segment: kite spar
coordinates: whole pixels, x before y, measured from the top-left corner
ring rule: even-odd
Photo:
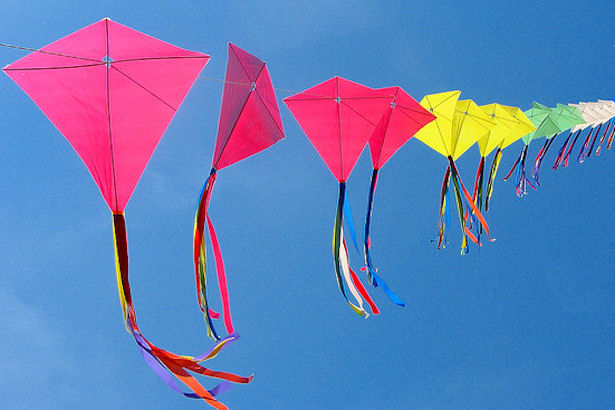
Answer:
[[[7,66],[4,70],[31,98],[75,149],[92,175],[112,213],[118,290],[126,329],[134,338],[147,364],[173,389],[187,397],[203,399],[214,408],[226,409],[213,397],[228,388],[227,381],[208,391],[187,371],[238,383],[249,383],[251,379],[201,367],[200,362],[215,357],[223,346],[236,338],[230,337],[220,341],[209,351],[198,357],[180,356],[159,348],[147,340],[138,327],[130,289],[128,273],[128,249],[124,209],[144,169],[164,132],[198,75],[209,59],[208,55],[179,48],[146,35],[108,19],[103,19],[42,48]],[[185,393],[178,387],[171,373],[191,389],[194,393]]]
[[[231,317],[227,281],[221,251],[214,228],[208,213],[208,208],[212,190],[219,170],[240,161],[265,149],[284,138],[284,133],[277,102],[269,74],[265,63],[233,44],[229,44],[229,57],[226,74],[216,144],[210,174],[202,188],[195,217],[193,250],[198,302],[204,315],[209,337],[217,341],[221,340],[213,325],[212,318],[213,311],[209,310],[206,289],[206,257],[205,224],[206,220],[213,251],[222,303],[225,328],[229,335],[235,335]]]

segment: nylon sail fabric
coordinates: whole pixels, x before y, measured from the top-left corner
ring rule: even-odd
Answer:
[[[4,71],[22,88],[71,144],[88,168],[108,205],[114,212],[123,210],[156,146],[196,78],[210,58],[205,54],[181,49],[105,18],[65,37],[5,67]]]

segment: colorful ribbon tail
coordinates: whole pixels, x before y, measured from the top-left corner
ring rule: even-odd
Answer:
[[[220,338],[212,322],[212,317],[216,318],[217,313],[210,309],[208,305],[207,292],[207,260],[205,236],[205,221],[208,217],[207,213],[212,190],[217,176],[216,170],[212,168],[210,174],[204,184],[200,193],[195,216],[193,236],[193,254],[195,270],[195,278],[198,302],[204,317],[208,337],[218,342]]]
[[[610,135],[608,138],[607,145],[607,149],[610,150],[615,136],[615,124],[613,124]]]
[[[611,125],[612,127],[612,122],[609,121],[599,141],[598,148],[597,146],[596,152],[596,156],[599,156],[601,153],[602,145],[604,142],[609,132]]]
[[[144,359],[150,368],[172,389],[186,397],[203,399],[210,405],[218,409],[227,409],[224,405],[218,402],[214,397],[230,387],[228,383],[222,383],[210,390],[206,390],[195,378],[188,373],[186,369],[207,376],[238,383],[248,383],[252,378],[245,378],[229,373],[212,371],[199,365],[198,362],[215,357],[226,344],[236,340],[237,336],[233,335],[221,341],[215,346],[197,359],[187,356],[179,356],[157,347],[151,343],[143,336],[138,327],[132,300],[128,276],[129,266],[126,225],[123,213],[113,213],[113,227],[116,261],[116,270],[118,282],[118,290],[126,327],[134,338]],[[177,378],[194,392],[188,393],[181,390],[172,376]]]
[[[229,335],[235,333],[232,321],[230,307],[230,301],[227,281],[222,254],[216,233],[212,222],[208,214],[207,216],[207,220],[209,236],[211,241],[217,275],[218,283],[223,309],[223,316],[225,328]]]
[[[372,274],[376,269],[373,264],[370,252],[371,244],[370,235],[371,221],[374,197],[378,176],[378,169],[374,169],[371,178],[367,209],[364,228],[364,259],[368,277],[373,286],[378,287],[378,282],[374,278]]]
[[[492,165],[490,170],[489,181],[488,179],[487,189],[485,201],[485,209],[486,213],[489,209],[489,206],[494,187],[495,180],[501,159],[502,155],[502,151],[500,147],[498,147],[493,159]]]
[[[478,220],[480,224],[488,236],[490,241],[494,241],[496,239],[491,238],[490,230],[488,225],[486,221],[481,212],[473,201],[462,181],[453,159],[449,156],[448,158],[454,180],[457,180],[467,201],[472,209],[472,212]]]
[[[586,157],[588,158],[590,157],[596,142],[597,138],[598,135],[601,129],[603,124],[601,122],[598,127],[594,134],[592,141],[587,151],[586,152]]]
[[[371,275],[374,281],[376,281],[378,286],[382,289],[390,300],[396,305],[404,307],[405,303],[401,298],[390,289],[384,280],[377,275],[375,271],[371,271]]]
[[[467,254],[469,249],[468,246],[464,214],[463,200],[461,195],[459,183],[455,169],[451,165],[451,177],[453,182],[460,223],[460,225],[462,236],[461,251],[461,255]],[[452,163],[452,158],[450,157],[451,161]]]
[[[348,191],[346,190],[345,194],[344,207],[344,211],[345,215],[344,220],[349,231],[351,235],[352,242],[357,253],[362,256],[359,250],[356,233],[355,227],[349,200]]]
[[[577,140],[580,135],[582,130],[580,130],[576,133],[575,137],[572,142],[569,146],[562,165],[565,167],[569,166],[568,165],[570,156],[574,146],[575,145]]]
[[[359,292],[354,285],[350,272],[349,260],[343,235],[344,211],[344,204],[346,196],[346,186],[345,182],[340,182],[336,216],[334,226],[332,245],[337,283],[340,290],[346,301],[353,311],[359,315],[365,317],[369,316],[362,306],[363,300]],[[345,286],[346,286],[357,302],[358,305],[353,304],[348,298]]]
[[[447,200],[446,200],[450,182],[450,167],[447,167],[444,176],[441,190],[440,209],[440,215],[438,223],[439,233],[438,239],[437,248],[438,249],[445,247],[443,240],[445,234],[447,221],[445,217],[447,214]]]
[[[585,159],[585,155],[586,151],[588,148],[592,135],[592,130],[590,130],[590,131],[586,137],[581,148],[577,157],[577,162],[579,163],[583,163]]]
[[[531,175],[537,185],[540,186],[539,179],[539,171],[543,161],[550,147],[555,139],[557,134],[551,138],[546,140],[545,143],[541,149],[535,160]]]
[[[566,152],[566,148],[570,139],[573,134],[569,133],[564,143],[559,150],[553,165],[552,169],[556,170],[562,162],[563,158],[564,158],[564,153]],[[576,131],[580,133],[580,130]]]
[[[520,152],[520,153],[517,159],[508,173],[504,178],[503,180],[506,181],[510,178],[515,170],[518,166],[523,155],[524,150],[525,148]],[[528,145],[524,146],[527,147],[527,146]]]

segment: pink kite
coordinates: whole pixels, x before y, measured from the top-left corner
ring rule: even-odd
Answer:
[[[373,265],[370,253],[371,242],[370,237],[370,228],[374,195],[380,169],[418,130],[435,119],[436,117],[424,108],[400,87],[386,88],[393,96],[392,100],[382,116],[369,140],[369,144],[373,167],[373,171],[370,186],[364,233],[364,249],[365,267],[373,286],[380,286],[391,300],[397,305],[405,306],[404,302],[398,297],[376,273],[376,269]]]
[[[376,90],[339,77],[335,77],[304,91],[283,100],[285,102],[309,139],[339,183],[339,193],[333,239],[333,251],[338,287],[349,305],[355,312],[364,317],[369,316],[363,307],[363,298],[369,304],[374,314],[379,314],[378,309],[355,273],[350,267],[347,249],[343,235],[344,207],[349,210],[346,195],[346,182],[363,150],[383,113],[391,102],[393,95],[392,89]],[[350,301],[346,292],[345,284],[356,301],[356,304]],[[352,234],[354,229],[349,218],[348,224]]]
[[[264,62],[232,44],[229,44],[229,58],[226,73],[216,145],[210,174],[201,192],[195,217],[193,250],[198,301],[204,315],[209,337],[217,341],[221,340],[212,323],[212,316],[217,316],[208,306],[206,291],[206,262],[205,221],[207,221],[209,235],[212,246],[223,308],[223,317],[226,330],[230,337],[235,335],[231,317],[227,282],[220,248],[214,228],[207,212],[213,186],[215,182],[218,170],[240,161],[265,149],[284,138],[284,134],[278,106],[268,70]]]
[[[117,282],[126,329],[134,338],[146,362],[171,388],[187,397],[204,399],[207,403],[219,409],[227,408],[212,397],[228,388],[228,381],[247,384],[251,379],[223,372],[212,371],[201,366],[200,362],[215,357],[223,346],[236,338],[230,337],[218,343],[209,351],[198,357],[180,356],[159,348],[147,340],[138,327],[128,279],[128,250],[124,209],[144,169],[163,134],[198,75],[209,59],[208,55],[179,48],[107,19],[103,19],[34,52],[4,68],[5,72],[23,89],[70,143],[88,168],[113,214]],[[208,392],[187,370],[226,381]],[[194,393],[183,393],[171,375],[175,376],[190,388]]]

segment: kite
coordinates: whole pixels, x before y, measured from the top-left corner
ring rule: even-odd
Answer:
[[[128,279],[128,249],[124,209],[144,169],[164,132],[198,75],[209,59],[209,55],[181,49],[107,19],[103,19],[44,47],[7,66],[3,70],[23,89],[70,143],[88,168],[112,213],[118,290],[126,329],[134,338],[146,362],[171,388],[187,397],[204,399],[207,403],[219,409],[226,409],[213,397],[229,387],[228,381],[239,383],[249,383],[252,377],[246,378],[223,372],[213,371],[201,366],[200,362],[215,357],[226,344],[235,340],[235,335],[220,341],[209,351],[198,357],[180,356],[159,348],[147,340],[138,327]],[[226,381],[208,392],[187,370]],[[171,373],[191,389],[194,393],[185,393],[178,386]]]
[[[349,213],[346,189],[346,182],[378,122],[394,97],[391,89],[373,89],[339,77],[335,77],[297,94],[283,99],[286,104],[306,135],[339,183],[339,192],[332,245],[336,275],[338,286],[348,305],[360,316],[367,317],[367,313],[363,306],[363,298],[369,304],[373,313],[378,314],[379,310],[350,266],[348,254],[343,234],[344,212]],[[356,246],[351,215],[346,221]],[[355,299],[356,304],[349,300],[346,287]]]
[[[508,180],[514,171],[517,170],[515,179],[516,183],[516,195],[521,198],[527,193],[527,185],[534,189],[536,188],[526,176],[525,171],[525,164],[528,148],[531,141],[536,138],[556,134],[561,131],[549,116],[551,109],[541,104],[534,102],[532,107],[523,113],[532,123],[535,127],[535,130],[523,136],[522,139],[524,145],[519,156],[511,169],[504,179],[504,181]]]
[[[463,198],[465,197],[467,204],[489,236],[490,235],[488,226],[481,213],[463,184],[455,163],[457,159],[475,143],[486,135],[495,125],[483,111],[471,100],[458,101],[460,91],[449,91],[425,96],[419,104],[436,116],[436,120],[428,124],[413,136],[448,159],[448,165],[444,175],[441,193],[440,208],[438,248],[444,247],[443,239],[446,227],[447,203],[446,199],[451,178],[453,182],[459,216],[462,236],[461,251],[462,256],[468,252],[467,236],[475,243],[479,243],[478,238],[472,233],[469,225],[465,223]]]
[[[565,131],[576,125],[585,123],[584,119],[581,115],[577,108],[567,105],[557,104],[557,105],[548,116],[551,118],[561,132]],[[540,186],[538,173],[543,160],[551,145],[559,133],[556,133],[550,136],[547,136],[545,143],[537,155],[531,174],[532,179],[534,180],[537,186]]]
[[[592,107],[596,121],[590,128],[592,128],[597,125],[597,127],[592,138],[591,131],[587,136],[581,148],[577,157],[577,161],[582,164],[586,158],[590,157],[598,135],[599,134],[604,123],[608,121],[613,115],[607,107],[600,104],[593,104]],[[574,109],[578,109],[578,106],[576,107],[573,106]]]
[[[222,304],[225,328],[229,335],[235,335],[231,317],[227,282],[220,248],[213,224],[207,212],[213,187],[219,170],[260,152],[284,138],[284,133],[279,110],[269,73],[264,62],[229,42],[228,51],[229,55],[221,107],[218,130],[211,171],[202,188],[195,217],[193,243],[195,274],[198,303],[204,315],[208,336],[216,341],[221,340],[212,323],[212,317],[219,316],[208,307],[206,291],[206,258],[205,221],[212,246]]]
[[[553,169],[557,169],[560,165],[567,166],[571,152],[579,136],[585,128],[591,128],[581,149],[577,158],[578,162],[582,163],[586,157],[590,156],[599,133],[603,125],[607,125],[599,141],[599,145],[596,151],[596,155],[600,155],[602,145],[610,131],[606,149],[610,149],[610,145],[608,142],[612,143],[612,136],[615,129],[611,120],[615,114],[615,105],[614,101],[600,100],[596,102],[589,103],[581,102],[577,104],[569,104],[569,106],[577,108],[586,124],[580,124],[573,127],[567,139],[560,149],[553,166]],[[592,128],[599,125],[595,132],[590,147],[589,142],[593,132]],[[568,142],[574,133],[574,138],[569,147]]]
[[[380,286],[392,301],[398,305],[404,306],[403,301],[389,289],[385,282],[376,274],[377,269],[373,265],[370,253],[371,242],[370,237],[370,228],[374,195],[377,183],[379,171],[392,156],[420,129],[426,124],[437,118],[425,109],[400,87],[393,87],[389,89],[393,98],[385,112],[382,116],[369,140],[369,145],[373,168],[370,186],[364,233],[364,249],[365,267],[373,286]]]
[[[569,106],[577,108],[585,123],[576,125],[570,129],[566,140],[560,149],[553,165],[553,169],[557,169],[561,165],[567,167],[572,149],[576,143],[577,140],[580,135],[585,129],[590,128],[588,139],[592,133],[591,129],[594,125],[600,123],[600,116],[594,109],[595,106],[583,103],[577,104],[569,104]],[[572,142],[569,146],[568,143],[573,136]]]
[[[534,126],[518,107],[506,106],[495,103],[482,106],[481,107],[497,126],[489,131],[489,134],[478,141],[479,150],[481,154],[481,160],[478,168],[473,197],[478,199],[479,210],[482,210],[482,205],[483,169],[485,160],[491,151],[497,147],[492,163],[488,180],[484,202],[484,210],[488,211],[497,172],[502,155],[502,150],[519,139],[524,135],[534,130]]]

